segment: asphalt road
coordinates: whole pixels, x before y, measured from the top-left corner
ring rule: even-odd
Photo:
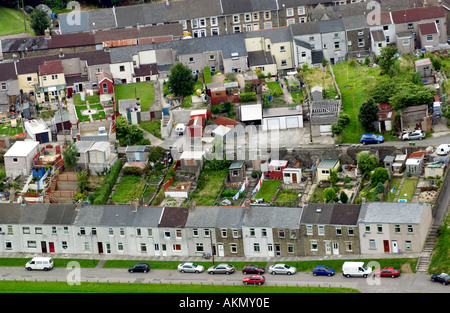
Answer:
[[[230,275],[217,274],[211,275],[205,272],[197,274],[193,273],[180,273],[176,270],[152,270],[148,273],[128,273],[126,269],[105,269],[101,268],[85,269],[77,269],[55,268],[48,272],[40,271],[28,271],[20,267],[1,267],[0,272],[0,280],[55,281],[66,281],[70,283],[80,282],[82,284],[86,282],[134,283],[157,284],[161,283],[184,284],[210,284],[241,285],[243,278],[247,276],[238,271]],[[311,272],[299,272],[294,275],[272,275],[266,272],[266,285],[290,286],[331,287],[344,287],[353,288],[363,293],[450,293],[450,285],[445,286],[438,283],[431,282],[429,275],[417,274],[403,274],[397,278],[376,278],[372,277],[366,278],[346,278],[339,273],[331,277],[313,276]]]

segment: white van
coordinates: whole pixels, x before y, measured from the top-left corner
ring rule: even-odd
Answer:
[[[450,144],[442,144],[437,147],[437,152],[436,150],[437,155],[447,155],[450,151]]]
[[[26,263],[25,268],[30,271],[33,270],[42,270],[46,271],[52,269],[54,265],[53,261],[51,257],[34,257],[33,259]]]
[[[372,272],[372,268],[368,267],[364,262],[344,262],[343,266],[342,267],[342,274],[347,277],[355,276],[360,277],[365,277],[369,276]]]

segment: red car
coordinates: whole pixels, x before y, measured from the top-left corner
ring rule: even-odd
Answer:
[[[243,283],[247,285],[248,284],[255,284],[262,285],[265,281],[265,276],[256,274],[249,277],[245,277],[243,280]]]
[[[395,268],[391,267],[384,267],[386,268],[374,270],[373,274],[377,277],[390,277],[394,278],[400,276],[400,269]]]
[[[248,264],[243,267],[242,272],[244,274],[263,274],[265,271],[266,270],[262,267],[256,265],[250,264]]]

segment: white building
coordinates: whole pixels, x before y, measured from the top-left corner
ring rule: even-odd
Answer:
[[[5,153],[4,157],[6,176],[9,177],[16,177],[21,175],[27,176],[31,174],[32,168],[33,157],[39,152],[39,142],[35,141],[18,141],[13,144],[13,146]]]

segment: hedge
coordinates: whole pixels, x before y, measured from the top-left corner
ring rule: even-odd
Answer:
[[[108,176],[105,180],[104,179],[100,188],[94,192],[94,198],[93,203],[94,205],[98,205],[107,204],[107,201],[116,182],[119,174],[122,167],[122,161],[123,160],[119,159],[118,160],[112,168]]]
[[[256,93],[254,92],[242,92],[244,93],[240,93],[240,102],[247,102],[256,101],[257,99]]]

